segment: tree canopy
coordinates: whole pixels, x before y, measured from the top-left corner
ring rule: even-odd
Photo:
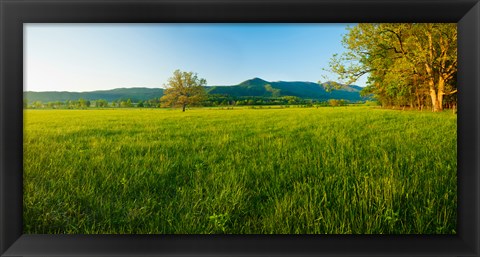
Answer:
[[[456,98],[454,94],[457,90],[456,76],[457,70],[457,31],[456,24],[439,23],[365,23],[349,28],[342,42],[347,51],[341,55],[333,55],[330,64],[330,69],[338,75],[340,80],[347,84],[351,84],[362,76],[368,74],[367,87],[361,92],[365,95],[373,95],[383,106],[408,106],[415,108],[431,107],[433,111],[442,111],[445,105],[456,105]]]
[[[163,106],[170,107],[181,107],[183,113],[188,105],[195,105],[201,103],[206,97],[206,93],[204,87],[206,84],[206,80],[202,78],[198,78],[198,74],[191,72],[183,72],[179,70],[176,70],[171,78],[168,79],[168,82],[165,86],[164,96],[162,96],[160,100]]]

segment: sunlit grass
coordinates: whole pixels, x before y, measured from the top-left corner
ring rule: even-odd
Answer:
[[[276,234],[280,233],[377,234],[395,233],[450,234],[456,231],[456,201],[457,141],[456,116],[450,113],[384,110],[364,107],[253,109],[220,110],[216,109],[195,109],[187,111],[152,109],[77,110],[25,110],[24,155],[24,233],[138,233],[147,234],[183,233]]]

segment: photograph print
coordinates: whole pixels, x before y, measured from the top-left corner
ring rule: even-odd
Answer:
[[[24,23],[23,230],[25,234],[439,234],[457,234],[457,24],[453,23],[257,23],[229,23],[75,24]]]

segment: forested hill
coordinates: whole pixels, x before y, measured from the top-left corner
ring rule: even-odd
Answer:
[[[109,90],[102,90],[87,92],[71,92],[63,91],[35,92],[29,91],[25,92],[24,99],[25,97],[29,103],[36,101],[40,101],[45,103],[50,102],[72,100],[77,100],[81,98],[88,100],[96,100],[103,99],[109,101],[109,102],[114,101],[121,99],[130,99],[134,102],[143,101],[147,100],[161,97],[163,94],[163,89],[159,88],[150,88],[141,87],[137,88],[120,88]]]
[[[320,84],[311,82],[289,82],[283,81],[269,82],[259,78],[254,78],[243,82],[237,85],[225,86],[207,86],[206,90],[208,94],[231,96],[232,97],[271,97],[294,96],[305,99],[314,99],[324,101],[331,99],[343,99],[351,101],[356,101],[363,100],[359,93],[362,88],[357,86],[344,86],[340,89],[327,92],[326,87]],[[86,92],[61,92],[57,91],[41,92],[26,91],[24,96],[29,103],[40,101],[44,103],[49,102],[84,99],[87,100],[94,100],[103,99],[110,102],[122,99],[129,99],[133,102],[143,101],[152,99],[159,98],[163,95],[163,89],[159,88],[146,88],[118,88],[117,89]]]
[[[291,82],[283,81],[271,82],[258,78],[253,78],[237,85],[229,86],[217,86],[207,87],[207,92],[210,94],[219,94],[237,97],[249,96],[268,97],[296,96],[305,99],[329,100],[330,99],[343,99],[353,101],[358,101],[363,99],[360,95],[361,87],[353,85],[347,86],[343,85],[340,89],[334,90],[327,92],[326,88],[327,85],[310,82],[305,82],[295,81]],[[330,81],[324,84],[332,83]]]

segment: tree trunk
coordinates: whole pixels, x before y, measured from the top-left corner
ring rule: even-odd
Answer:
[[[186,104],[183,104],[182,107],[182,112],[185,112],[186,106]]]
[[[430,95],[432,103],[432,111],[436,112],[440,111],[438,109],[438,104],[437,95],[435,90],[433,86],[434,85],[430,85]]]
[[[432,107],[434,112],[438,112],[443,111],[443,90],[441,90],[441,86],[439,82],[439,88],[438,93],[436,92],[433,81],[429,81],[430,92],[430,96],[432,101]]]
[[[438,111],[443,111],[443,101],[445,85],[445,81],[442,76],[440,76],[438,84],[438,90],[437,97],[438,107],[439,105]]]
[[[439,112],[443,111],[443,94],[439,93],[438,94],[434,91],[436,90],[432,90],[431,89],[430,94],[432,100],[433,110],[435,112]]]

